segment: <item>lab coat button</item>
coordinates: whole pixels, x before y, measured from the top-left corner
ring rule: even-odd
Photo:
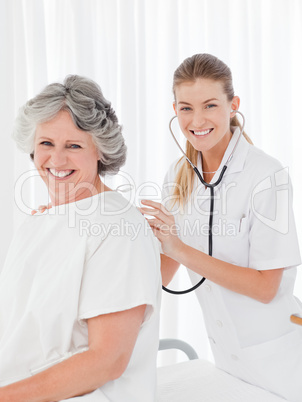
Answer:
[[[223,323],[219,320],[216,321],[217,326],[221,328],[222,326],[223,328]]]
[[[205,285],[205,289],[209,292],[211,292],[211,286],[207,284]]]
[[[239,360],[238,356],[233,354],[231,355],[231,359],[235,361]]]

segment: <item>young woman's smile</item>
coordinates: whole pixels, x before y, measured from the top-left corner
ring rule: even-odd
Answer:
[[[79,129],[75,125],[70,115],[67,111],[61,111],[54,119],[38,125],[36,132],[35,141],[34,162],[42,178],[47,185],[53,205],[74,201],[91,196],[99,192],[100,186],[100,179],[97,171],[97,167],[99,156],[95,145],[90,134]]]
[[[176,100],[174,107],[182,132],[195,149],[202,152],[204,157],[211,156],[215,158],[223,156],[231,137],[230,121],[232,110],[239,108],[239,97],[234,97],[232,101],[228,101],[221,82],[208,79],[200,79],[193,81],[185,82],[176,86],[175,91]]]

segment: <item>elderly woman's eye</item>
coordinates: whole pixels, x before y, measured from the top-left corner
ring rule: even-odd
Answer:
[[[48,141],[43,141],[39,144],[48,146],[52,145],[52,143]]]
[[[71,143],[70,148],[75,149],[81,148],[82,147],[76,144],[72,144]]]

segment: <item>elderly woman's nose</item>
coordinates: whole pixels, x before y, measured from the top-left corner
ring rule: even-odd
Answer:
[[[67,157],[66,152],[63,151],[65,150],[58,150],[54,149],[51,153],[50,158],[50,160],[54,166],[55,167],[59,167],[65,165],[67,161]]]

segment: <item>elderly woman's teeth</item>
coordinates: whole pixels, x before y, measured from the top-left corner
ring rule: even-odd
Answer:
[[[62,178],[65,177],[69,176],[74,170],[65,170],[59,171],[55,169],[49,169],[50,173],[56,177]]]

